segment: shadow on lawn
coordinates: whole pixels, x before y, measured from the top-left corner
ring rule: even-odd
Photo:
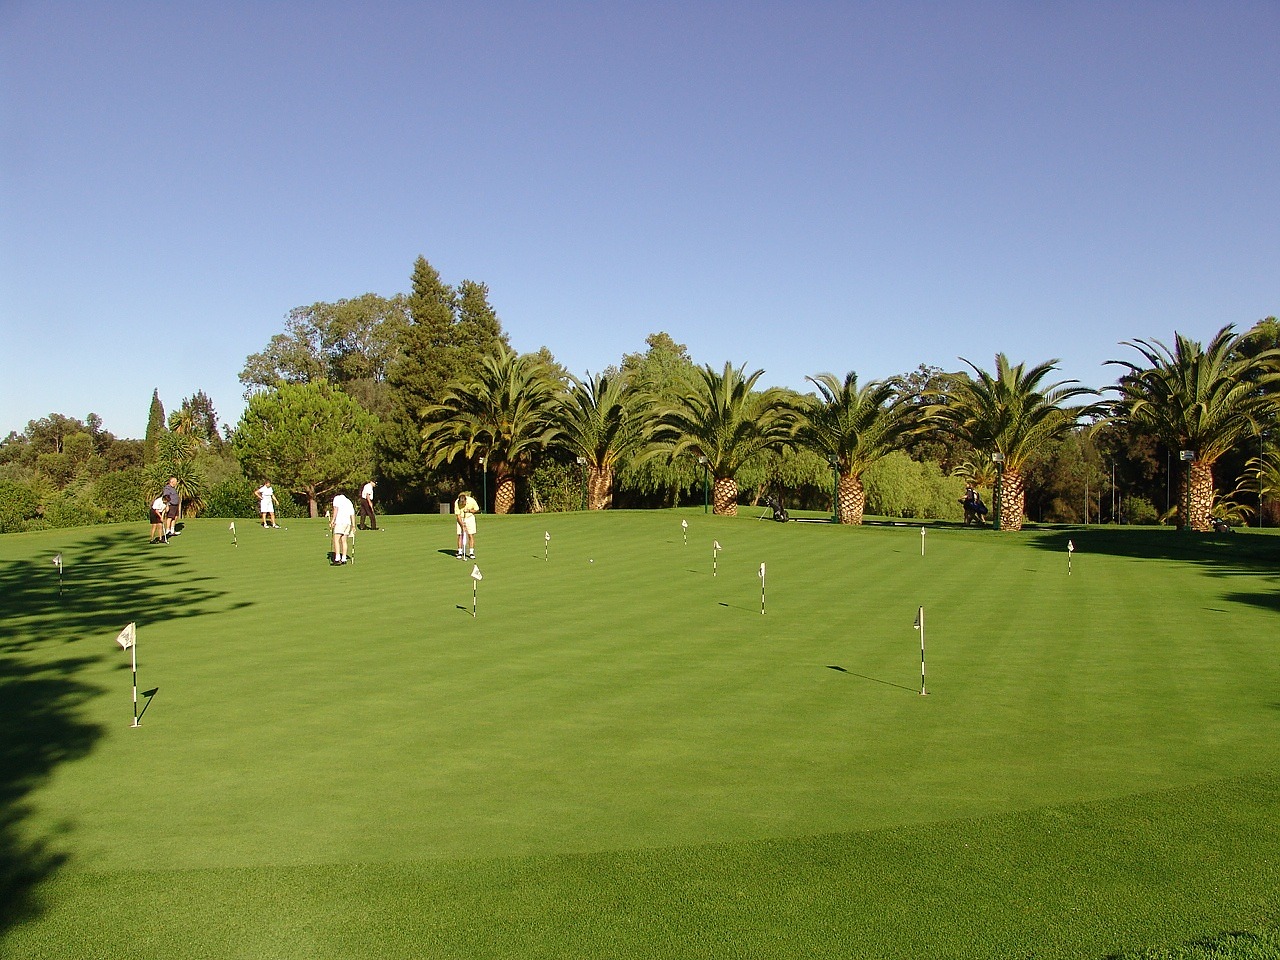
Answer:
[[[0,620],[6,627],[0,638],[0,781],[0,943],[10,928],[40,913],[38,887],[70,859],[56,837],[33,837],[23,828],[32,811],[31,796],[60,765],[87,756],[103,735],[102,727],[83,716],[86,704],[107,692],[85,675],[100,671],[102,662],[119,661],[118,669],[129,671],[128,661],[113,641],[118,632],[130,620],[142,625],[203,614],[222,593],[207,585],[211,578],[195,576],[191,562],[178,551],[136,540],[135,531],[121,529],[93,534],[63,549],[64,575],[61,596],[52,551],[40,559],[0,563]]]
[[[1280,613],[1280,536],[1250,532],[1222,534],[1185,533],[1166,528],[1134,529],[1116,529],[1103,526],[1079,526],[1039,532],[1032,543],[1043,549],[1066,554],[1069,540],[1075,545],[1077,560],[1082,560],[1090,553],[1147,560],[1173,561],[1199,566],[1209,576],[1241,582],[1250,578],[1248,588],[1224,593],[1223,600],[1250,604]]]

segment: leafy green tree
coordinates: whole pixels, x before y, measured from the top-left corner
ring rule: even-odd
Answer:
[[[694,389],[699,381],[699,373],[684,344],[677,343],[668,333],[658,332],[646,337],[646,351],[624,355],[620,368],[606,369],[605,375],[611,378],[621,375],[626,377],[634,396],[643,397],[657,409],[674,407],[683,395]],[[616,478],[620,495],[660,495],[665,506],[675,506],[681,492],[702,484],[704,473],[696,459],[687,456],[673,457],[670,449],[659,448],[645,456],[630,457],[621,467]]]
[[[532,473],[537,457],[557,435],[557,385],[542,362],[533,355],[519,355],[502,345],[483,358],[478,375],[469,381],[456,381],[445,389],[441,402],[424,410],[423,442],[429,466],[437,466],[459,460],[468,463],[482,457],[484,468],[492,471],[495,479],[494,513],[509,514],[516,506],[516,480]]]
[[[818,388],[819,396],[801,404],[796,441],[820,456],[838,472],[836,516],[841,524],[861,524],[866,503],[865,489],[861,477],[867,467],[900,446],[916,425],[911,404],[898,382],[874,380],[859,388],[857,374],[850,371],[842,381],[829,373],[807,378]]]
[[[963,372],[942,375],[934,403],[924,409],[925,423],[936,425],[976,449],[1003,455],[1003,473],[997,506],[1003,530],[1021,530],[1025,513],[1023,469],[1038,449],[1074,428],[1081,419],[1091,416],[1100,409],[1095,405],[1067,408],[1063,406],[1067,401],[1096,393],[1072,380],[1045,385],[1044,380],[1056,367],[1056,359],[1027,369],[1025,364],[1011,365],[1003,353],[996,355],[996,371],[994,375],[961,358],[976,373],[976,379]]]
[[[630,388],[625,375],[588,374],[586,380],[574,380],[559,409],[559,433],[556,441],[586,470],[586,507],[591,510],[607,509],[612,503],[614,478],[620,465],[639,453],[647,443],[646,425],[652,408],[652,400]]]
[[[0,478],[0,533],[17,532],[27,528],[27,524],[39,515],[40,498],[37,492],[28,485],[12,480]]]
[[[962,498],[964,480],[956,476],[945,476],[938,461],[916,461],[900,450],[895,450],[878,459],[867,467],[862,475],[867,497],[867,512],[875,515],[896,518],[959,520],[963,516],[959,502]]]
[[[344,488],[351,489],[370,475],[376,419],[337,387],[322,381],[300,384],[282,384],[273,390],[255,394],[250,398],[231,443],[249,478],[270,479],[275,486],[306,498],[309,516],[317,517],[319,500]]]
[[[745,375],[745,365],[735,368],[727,361],[721,373],[708,366],[701,367],[697,384],[659,415],[654,438],[657,444],[669,448],[672,457],[691,456],[708,470],[712,479],[712,510],[719,515],[736,515],[738,494],[737,473],[756,456],[791,442],[796,416],[785,392],[773,387],[756,393],[755,386],[765,371],[759,370]]]
[[[1280,350],[1270,346],[1251,351],[1248,340],[1234,334],[1232,324],[1222,328],[1205,346],[1176,332],[1173,350],[1159,341],[1123,341],[1142,355],[1144,363],[1111,360],[1125,370],[1115,390],[1120,394],[1114,411],[1119,420],[1144,425],[1172,450],[1191,450],[1197,456],[1183,473],[1178,504],[1178,525],[1200,531],[1209,531],[1214,499],[1213,465],[1236,446],[1259,433],[1259,424],[1275,417],[1277,391],[1280,387]]]
[[[153,393],[149,413],[143,448],[143,463],[149,465],[155,463],[158,453],[159,438],[165,432],[166,426],[165,412],[156,387]]]

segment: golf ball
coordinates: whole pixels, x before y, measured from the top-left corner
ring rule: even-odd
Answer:
[[[594,563],[594,561],[593,559],[589,559],[589,563]]]

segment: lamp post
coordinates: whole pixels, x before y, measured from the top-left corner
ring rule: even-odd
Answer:
[[[998,531],[1002,530],[1002,478],[1005,458],[1002,452],[993,452],[991,457],[996,469],[996,477],[993,492],[993,530]]]
[[[1184,500],[1184,532],[1192,530],[1190,513],[1191,501],[1191,464],[1196,460],[1196,450],[1185,449],[1180,451],[1179,457],[1184,464],[1184,482],[1186,490]]]
[[[840,465],[838,458],[834,456],[829,456],[828,462],[832,469],[833,473],[833,504],[832,523],[839,523],[838,505],[839,503],[839,479],[840,475],[839,470]]]
[[[587,459],[581,456],[577,456],[576,461],[582,473],[582,504],[581,509],[586,511],[588,498],[588,482]]]
[[[708,513],[709,497],[708,489],[709,485],[709,468],[708,459],[704,456],[698,456],[698,462],[704,467],[704,514]]]
[[[480,464],[482,472],[482,492],[481,511],[487,510],[487,455],[483,455],[480,459]]]

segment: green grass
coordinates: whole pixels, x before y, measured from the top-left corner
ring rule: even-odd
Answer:
[[[707,517],[700,510],[481,519],[477,617],[471,618],[471,564],[453,560],[451,517],[386,518],[384,531],[358,535],[353,566],[329,568],[324,521],[291,521],[287,532],[241,523],[236,547],[224,521],[195,521],[168,547],[147,545],[144,526],[55,531],[0,538],[0,762],[12,772],[0,796],[0,857],[10,890],[0,941],[5,956],[488,957],[1096,957],[1175,947],[1233,931],[1268,931],[1277,916],[1280,792],[1279,538],[1254,534],[1188,539],[1167,531],[1080,529],[1003,534],[936,527],[900,526],[839,527]],[[133,730],[127,657],[111,641],[128,620],[138,622],[139,687],[157,689]],[[925,606],[929,697],[920,696],[920,644],[912,621]],[[50,557],[61,550],[66,562],[63,596]],[[759,564],[767,562],[767,613],[762,617]],[[712,578],[712,539],[724,546]],[[1068,577],[1066,539],[1077,547]]]

